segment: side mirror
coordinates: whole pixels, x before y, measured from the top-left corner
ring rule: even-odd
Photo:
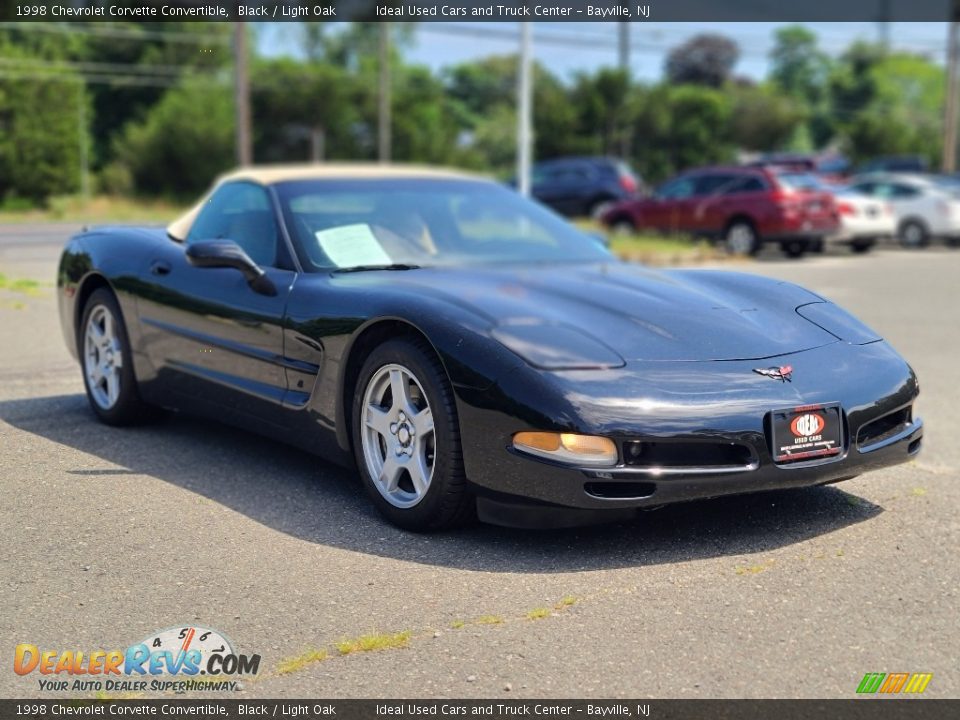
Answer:
[[[186,256],[189,263],[197,268],[233,268],[238,270],[243,274],[249,285],[255,292],[269,296],[275,296],[277,292],[276,287],[263,271],[235,242],[228,240],[214,240],[187,245]]]

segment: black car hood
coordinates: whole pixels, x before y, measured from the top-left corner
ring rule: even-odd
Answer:
[[[556,349],[594,355],[589,343],[612,350],[624,360],[683,361],[762,359],[823,346],[839,339],[801,316],[794,310],[800,305],[822,299],[798,286],[747,274],[716,271],[655,271],[623,263],[604,264],[482,268],[436,268],[390,274],[391,285],[415,287],[418,294],[438,296],[483,315],[496,326],[495,335],[526,326],[539,329],[531,335],[537,345],[549,344],[554,336],[558,344],[583,346]],[[542,325],[557,327],[555,336],[543,331]]]

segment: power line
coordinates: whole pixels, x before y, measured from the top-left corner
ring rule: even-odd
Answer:
[[[202,45],[213,43],[228,45],[230,41],[229,36],[207,33],[188,33],[180,31],[150,30],[136,30],[95,25],[42,23],[0,22],[0,29],[24,32],[36,32],[100,37],[118,39],[147,40],[159,40],[174,43],[181,43]]]
[[[106,74],[113,72],[134,75],[148,75],[169,76],[175,78],[185,73],[204,69],[196,66],[180,65],[141,65],[129,63],[109,63],[78,61],[49,61],[31,58],[22,58],[0,57],[0,64],[11,65],[23,65],[62,70],[75,70]]]
[[[60,81],[70,83],[74,83],[82,81],[92,84],[97,84],[121,87],[129,86],[134,87],[148,87],[171,88],[180,85],[180,79],[154,78],[130,76],[119,76],[114,74],[80,73],[58,73],[54,70],[34,69],[18,70],[7,70],[0,68],[0,79],[21,80],[30,79]],[[215,85],[226,85],[223,81],[212,78],[198,78],[200,82]]]

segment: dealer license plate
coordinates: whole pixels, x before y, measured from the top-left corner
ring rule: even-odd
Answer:
[[[773,411],[772,416],[772,436],[775,462],[782,463],[804,460],[840,454],[843,448],[840,409],[838,405],[817,405]]]

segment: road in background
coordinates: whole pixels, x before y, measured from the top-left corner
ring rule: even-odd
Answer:
[[[0,289],[0,519],[5,556],[0,571],[0,652],[10,661],[16,643],[29,642],[51,649],[122,649],[160,628],[195,622],[221,630],[241,652],[262,654],[261,674],[245,684],[242,696],[336,697],[851,697],[865,672],[934,672],[926,695],[960,697],[956,660],[960,582],[960,422],[957,359],[960,355],[959,251],[940,249],[782,261],[773,253],[761,261],[732,266],[803,284],[849,308],[884,335],[914,364],[921,381],[920,411],[927,423],[925,451],[912,463],[830,487],[723,499],[664,508],[626,524],[558,532],[513,531],[484,525],[442,535],[410,535],[383,524],[363,497],[355,473],[330,467],[315,457],[237,430],[175,415],[144,429],[114,429],[96,423],[82,393],[81,375],[62,345],[53,294],[55,263],[69,226],[0,228],[0,273],[47,283],[30,293]],[[404,648],[340,656],[333,643],[369,632],[412,633]],[[37,696],[37,675],[19,678],[8,667],[0,676],[0,697]],[[290,674],[277,674],[278,664],[313,648],[329,650],[325,661],[294,663]]]

